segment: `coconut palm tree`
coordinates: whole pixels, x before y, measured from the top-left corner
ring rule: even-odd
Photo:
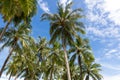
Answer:
[[[85,59],[87,58],[91,58],[91,59],[95,57],[92,56],[84,56],[89,53],[89,55],[93,54],[92,53],[91,46],[90,48],[88,39],[82,39],[81,37],[77,37],[76,41],[72,47],[70,48],[69,53],[72,55],[70,61],[71,65],[75,64],[76,66],[76,60],[79,67],[80,72],[79,70],[80,76],[80,80],[83,80],[82,75],[83,75],[82,71],[83,73],[82,69],[82,66],[84,62]]]
[[[81,9],[78,9],[72,10],[71,6],[72,4],[72,2],[71,2],[69,3],[64,7],[63,8],[62,4],[58,3],[58,13],[54,14],[52,14],[46,13],[42,15],[42,20],[49,20],[50,22],[50,34],[51,38],[50,43],[54,43],[56,41],[60,41],[61,44],[62,42],[62,46],[64,51],[64,55],[65,61],[67,72],[68,80],[71,80],[69,65],[68,57],[66,49],[67,46],[72,44],[74,40],[74,37],[77,36],[78,33],[81,32],[79,33],[84,33],[84,32],[83,24],[77,20],[79,19],[83,16],[80,15]]]
[[[84,80],[90,80],[92,78],[94,80],[101,80],[102,79],[102,75],[99,73],[101,70],[101,65],[96,63],[95,64],[95,59],[93,55],[93,54],[88,51],[83,53],[85,58],[83,62],[82,69],[83,69],[82,72],[83,76],[82,74]]]
[[[25,59],[25,62],[23,63],[24,64],[24,67],[22,67],[22,71],[20,76],[24,78],[24,80],[39,80],[40,77],[40,74],[41,74],[41,68],[40,65],[38,64],[38,60],[36,55],[36,53],[34,53],[33,51],[30,51],[29,49],[25,49],[25,53],[23,53],[23,55]],[[29,51],[28,51],[29,50]],[[32,74],[31,74],[32,73]]]
[[[100,69],[101,65],[94,62],[87,61],[87,63],[85,63],[83,73],[84,75],[83,76],[85,80],[92,80],[90,79],[97,80],[102,80],[102,76],[99,72],[101,71],[101,67]]]
[[[5,68],[6,72],[6,75],[10,75],[9,78],[9,80],[12,78],[10,77],[15,77],[15,80],[19,77],[20,72],[21,73],[23,66],[24,68],[23,62],[25,62],[25,59],[21,56],[24,56],[20,54],[22,54],[22,49],[18,48],[20,49],[16,48],[18,49],[14,51],[14,52],[11,56],[10,61],[9,59],[8,63]],[[16,51],[17,51],[17,52],[16,53]],[[19,52],[21,53],[18,53]]]
[[[10,49],[11,47],[10,52],[7,57],[1,69],[0,74],[0,78],[1,76],[3,71],[10,57],[15,49],[19,47],[21,48],[24,47],[28,47],[28,43],[30,38],[29,35],[31,31],[30,27],[32,27],[30,25],[22,24],[20,24],[20,25],[16,27],[12,27],[9,29],[8,30],[2,38],[2,40],[0,41],[4,42],[3,46],[0,48],[1,50],[5,48],[3,47],[10,47]]]
[[[21,49],[17,50],[17,52],[15,51],[11,58],[11,59],[8,64],[7,69],[7,75],[10,74],[13,78],[14,76],[16,80],[19,76],[19,78],[24,78],[26,80],[32,79],[35,80],[39,80],[40,69],[40,65],[38,64],[37,63],[37,57],[35,53],[31,50],[29,49],[31,48],[26,48],[28,47]]]
[[[56,80],[63,78],[61,76],[63,71],[64,65],[63,67],[64,63],[63,65],[64,59],[63,50],[61,49],[61,45],[57,42],[56,42],[51,46],[49,56],[47,58],[45,64],[46,62],[46,65],[42,65],[45,67],[43,75],[44,80],[49,80],[58,79]]]
[[[15,79],[19,78],[17,77],[21,78],[21,77],[25,79],[26,80],[39,80],[41,76],[43,73],[43,68],[41,67],[41,63],[45,60],[47,55],[44,55],[49,53],[48,47],[48,43],[45,38],[41,38],[39,42],[38,40],[37,44],[32,38],[32,41],[30,37],[29,41],[30,39],[29,44],[30,42],[29,47],[31,48],[26,47],[22,49],[18,49],[15,51],[13,52],[15,53],[12,58],[12,59],[9,63],[7,69],[7,74],[11,74],[12,77],[16,76]],[[15,65],[14,67],[13,69],[13,65]],[[45,67],[45,66],[46,65],[42,66]],[[20,65],[21,64],[23,65]]]
[[[23,20],[27,23],[30,21],[31,17],[35,14],[36,10],[36,0],[8,0],[10,1],[6,0],[1,0],[0,3],[0,13],[3,17],[3,19],[6,23],[7,21],[7,23],[3,30],[0,34],[0,39],[1,41],[2,37],[6,31],[10,23],[13,21],[15,24],[16,26],[18,24]]]
[[[40,62],[40,63],[48,57],[50,51],[49,44],[48,46],[49,42],[45,39],[47,38],[43,38],[39,37],[39,41],[37,41],[36,45],[38,54],[37,52],[37,55],[39,60],[38,63]]]

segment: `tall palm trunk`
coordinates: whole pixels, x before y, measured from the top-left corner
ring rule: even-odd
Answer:
[[[12,76],[12,71],[11,73],[8,80],[10,80]]]
[[[90,80],[89,75],[90,77],[90,73],[88,71],[88,80]]]
[[[78,61],[80,69],[80,80],[84,79],[82,77],[82,64],[81,57],[82,56],[78,55]]]
[[[70,70],[69,65],[67,53],[66,48],[64,45],[63,43],[64,55],[66,65],[67,71],[68,80],[71,80]]]
[[[17,74],[16,77],[15,76],[14,80],[17,80],[18,76]]]
[[[64,52],[65,63],[67,64],[65,64],[67,69],[67,74],[68,80],[71,80],[70,67],[69,66],[68,57],[66,49],[65,40],[63,37],[62,40],[63,41],[62,44]]]
[[[24,79],[25,80],[29,80],[28,75],[29,75],[29,71],[27,67],[26,70],[26,75]],[[31,78],[31,80],[32,80],[32,79]]]
[[[52,68],[50,75],[50,80],[52,80],[53,69]]]
[[[12,20],[11,18],[7,23],[0,35],[0,40],[1,40],[7,29]]]
[[[22,72],[23,74],[24,70],[20,70],[20,73],[19,73],[15,76],[14,80],[18,80],[17,79],[21,74]]]
[[[0,77],[1,77],[5,67],[9,59],[12,54],[12,52],[13,52],[15,48],[16,42],[14,43],[12,48],[5,61],[1,69],[0,73]]]

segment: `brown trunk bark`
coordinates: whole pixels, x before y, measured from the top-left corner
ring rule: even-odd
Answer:
[[[81,62],[82,64],[81,60],[81,56],[79,54],[78,57],[78,61],[80,69],[80,80],[84,79],[82,77],[82,66]]]
[[[14,80],[17,80],[18,76],[19,75],[17,75]]]
[[[53,68],[50,74],[50,80],[52,80],[52,78]]]
[[[7,23],[0,35],[0,42],[7,29],[12,20],[11,18]]]
[[[12,71],[11,73],[8,80],[10,80],[12,75]]]
[[[2,74],[7,63],[9,59],[12,54],[12,53],[14,50],[16,42],[13,44],[13,47],[9,54],[8,55],[1,69],[0,74],[0,78]]]
[[[63,44],[64,52],[64,56],[66,65],[67,71],[68,80],[71,80],[70,70],[69,65],[68,58],[65,46]]]

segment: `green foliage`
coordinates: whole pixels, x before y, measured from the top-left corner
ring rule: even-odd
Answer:
[[[16,23],[14,24],[18,24],[21,20],[25,20],[25,22],[28,17],[32,17],[36,12],[36,0],[8,0],[10,1],[6,0],[1,0],[0,3],[0,13],[3,17],[4,21],[9,21],[10,19],[14,19],[12,20]]]
[[[80,33],[84,34],[85,33],[84,28],[84,27],[83,23],[78,21],[81,17],[82,19],[82,15],[79,13],[83,10],[79,9],[71,10],[72,2],[68,4],[64,7],[66,8],[63,8],[61,4],[58,3],[58,12],[55,14],[44,13],[41,17],[41,20],[49,20],[50,22],[50,32],[51,38],[50,43],[54,43],[54,41],[58,41],[60,40],[67,45],[68,44],[72,44],[74,41],[74,37],[75,37]],[[64,38],[65,36],[64,42],[62,38]]]
[[[11,48],[9,49],[13,48],[12,55],[11,53],[10,58],[8,61],[7,65],[5,65],[4,71],[6,71],[6,75],[10,75],[9,79],[12,77],[16,78],[14,79],[20,78],[24,78],[24,80],[37,80],[41,79],[46,80],[68,80],[68,70],[66,66],[67,62],[66,61],[65,53],[67,55],[67,59],[69,64],[70,70],[71,79],[74,80],[90,80],[90,78],[93,80],[101,80],[102,78],[101,74],[99,73],[101,70],[101,65],[96,63],[95,64],[95,59],[91,48],[89,44],[89,40],[86,38],[80,37],[85,35],[82,34],[85,34],[85,29],[84,24],[79,20],[85,16],[81,15],[82,10],[81,8],[73,10],[72,7],[73,2],[67,3],[67,4],[64,8],[62,4],[58,3],[57,12],[56,14],[45,13],[41,16],[41,20],[49,20],[50,22],[50,30],[49,32],[51,37],[50,41],[46,40],[46,38],[43,38],[39,37],[38,40],[33,38],[30,34],[31,34],[32,28],[30,24],[31,19],[36,12],[36,0],[0,0],[0,13],[3,17],[4,21],[7,22],[11,19],[14,22],[12,26],[8,28],[0,41],[3,45],[0,47],[0,51],[1,51],[6,47]],[[2,32],[3,28],[0,28],[0,33]]]

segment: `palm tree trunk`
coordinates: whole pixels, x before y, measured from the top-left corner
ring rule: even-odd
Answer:
[[[26,69],[26,75],[24,79],[24,80],[28,80],[28,78],[29,72],[27,71],[29,71],[27,67]],[[31,78],[31,80],[32,80],[32,79]]]
[[[81,57],[82,56],[78,55],[78,61],[80,69],[80,80],[82,80],[82,64]]]
[[[1,40],[7,29],[12,20],[11,18],[7,23],[0,35],[0,40]]]
[[[18,76],[17,74],[16,77],[15,76],[14,80],[17,80]]]
[[[12,52],[13,52],[15,48],[16,42],[13,44],[13,47],[7,57],[1,69],[0,74],[0,78],[2,74],[7,63],[9,59],[12,54]]]
[[[12,75],[12,71],[11,73],[8,80],[10,80]]]
[[[25,71],[23,70],[18,71],[21,73],[19,73],[15,76],[14,80],[18,80],[16,79]]]
[[[88,73],[88,80],[91,78],[89,78],[90,74],[88,71]]]
[[[53,70],[52,68],[50,75],[50,80],[52,80],[52,76]]]
[[[71,80],[70,67],[69,66],[68,57],[66,49],[65,42],[64,43],[65,40],[63,36],[62,38],[62,42],[64,53],[65,62],[66,64],[65,63],[67,70],[67,74],[68,80]]]

